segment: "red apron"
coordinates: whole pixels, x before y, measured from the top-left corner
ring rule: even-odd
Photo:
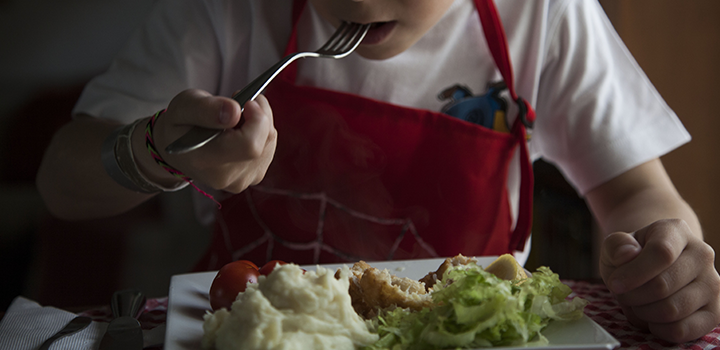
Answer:
[[[273,109],[275,126],[278,132],[277,151],[262,183],[223,201],[210,249],[197,266],[197,270],[213,270],[232,260],[245,259],[260,263],[275,259],[302,264],[327,263],[454,256],[459,253],[469,256],[496,255],[522,249],[530,231],[532,192],[532,173],[525,140],[525,121],[535,119],[531,109],[527,115],[516,119],[510,133],[501,133],[436,112],[402,107],[350,94],[294,84],[297,68],[294,64],[282,73],[264,92]],[[475,0],[495,61],[507,61],[498,64],[513,98],[519,101],[521,109],[529,106],[515,95],[504,33],[492,1]],[[521,155],[521,185],[519,217],[514,229],[507,190],[509,164],[519,146]],[[306,0],[295,1],[293,13],[293,30],[285,54],[297,51],[297,23]]]

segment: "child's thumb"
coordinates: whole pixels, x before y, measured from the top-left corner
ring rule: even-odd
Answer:
[[[606,265],[618,267],[632,260],[639,255],[642,248],[641,246],[635,238],[633,234],[622,232],[616,232],[608,235],[604,240],[601,258]]]
[[[214,96],[202,90],[189,89],[178,94],[173,100],[168,109],[176,112],[174,122],[181,125],[198,125],[206,128],[217,129],[231,128],[237,124],[240,118],[241,113],[239,104],[229,98],[218,96]]]

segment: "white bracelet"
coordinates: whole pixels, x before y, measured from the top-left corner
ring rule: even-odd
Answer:
[[[168,187],[162,186],[150,180],[142,174],[138,167],[133,154],[131,137],[135,127],[144,120],[140,118],[133,123],[122,127],[114,131],[105,141],[102,148],[102,162],[108,174],[119,184],[133,191],[143,193],[171,192],[179,190],[187,186],[188,182],[182,182],[172,187]]]

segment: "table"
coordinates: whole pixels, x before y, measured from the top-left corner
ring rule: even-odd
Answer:
[[[168,301],[167,297],[157,298],[148,299],[138,319],[143,330],[149,330],[165,324],[166,320]],[[109,305],[87,309],[78,313],[78,315],[90,317],[93,321],[102,322],[110,322],[113,318],[112,310]],[[156,347],[147,347],[143,350],[162,350],[162,346],[158,346]]]
[[[716,327],[713,331],[695,341],[681,344],[674,344],[660,339],[647,332],[632,326],[622,312],[620,307],[604,284],[563,280],[573,290],[575,294],[589,301],[589,305],[585,309],[585,314],[599,324],[617,339],[621,344],[618,349],[709,349],[720,348],[720,327]]]
[[[629,323],[623,314],[620,307],[603,284],[581,281],[563,280],[567,285],[571,287],[575,295],[587,299],[590,303],[585,309],[585,314],[611,333],[621,344],[618,349],[709,349],[720,348],[720,327],[716,327],[712,332],[695,341],[682,344],[673,344],[662,340],[645,331],[640,330]],[[149,299],[139,319],[143,329],[151,329],[165,323],[166,318],[168,297]],[[107,322],[113,317],[108,305],[84,311],[78,314],[90,317],[97,321]]]

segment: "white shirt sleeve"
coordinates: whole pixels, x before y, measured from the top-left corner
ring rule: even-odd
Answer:
[[[166,107],[173,97],[183,90],[189,88],[196,88],[214,92],[217,88],[222,62],[220,41],[216,34],[215,25],[211,20],[213,1],[181,0],[159,0],[142,26],[137,28],[130,39],[112,63],[107,72],[96,77],[88,84],[75,107],[73,115],[84,113],[97,117],[117,120],[125,123],[147,116]]]
[[[230,96],[265,69],[280,58],[290,33],[291,0],[159,0],[143,24],[137,29],[106,72],[93,79],[86,87],[72,114],[86,113],[96,117],[112,119],[126,123],[149,115],[167,107],[172,98],[183,90],[191,88],[205,90],[215,95]]]
[[[634,167],[670,151],[689,141],[690,137],[673,111],[669,108],[623,44],[597,1],[572,0],[564,2],[557,21],[551,21],[548,30],[547,53],[539,83],[536,109],[537,121],[531,143],[531,152],[557,165],[572,185],[583,195],[593,188]]]

